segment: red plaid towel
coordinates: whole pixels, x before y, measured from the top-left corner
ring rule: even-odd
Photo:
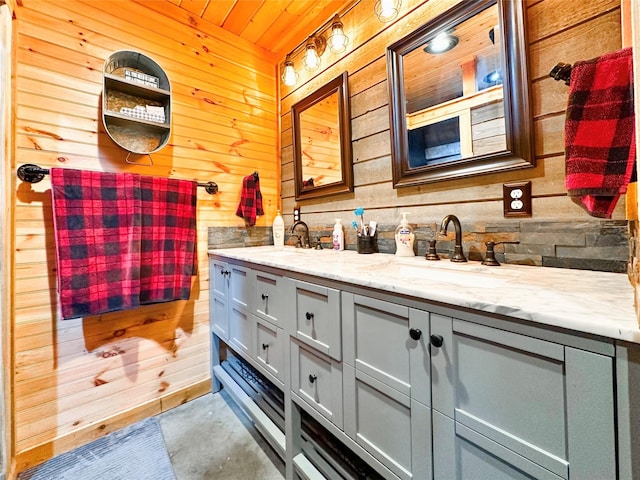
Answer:
[[[569,196],[592,216],[610,218],[620,195],[625,193],[635,167],[635,139],[632,64],[632,51],[630,47],[589,61],[576,62],[572,68],[570,92],[565,129],[566,163],[566,186]]]
[[[243,177],[243,181],[240,202],[236,212],[237,216],[244,218],[245,222],[248,226],[254,226],[256,222],[256,216],[263,215],[262,196],[260,190],[259,178],[257,174],[254,174]]]
[[[195,205],[196,199],[195,182],[121,174],[81,171],[69,169],[51,169],[51,174],[59,299],[62,318],[67,319],[133,308],[143,304],[190,298],[191,276],[195,275],[196,257]]]

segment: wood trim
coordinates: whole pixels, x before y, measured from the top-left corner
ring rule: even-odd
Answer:
[[[207,379],[178,391],[140,405],[132,409],[106,419],[103,421],[54,439],[19,453],[16,457],[16,463],[17,473],[22,471],[81,445],[88,443],[134,423],[159,414],[206,394],[211,391],[211,380]]]

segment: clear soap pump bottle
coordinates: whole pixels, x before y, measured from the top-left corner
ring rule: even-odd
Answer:
[[[410,226],[406,217],[409,213],[402,213],[403,217],[400,224],[396,229],[395,233],[396,251],[396,256],[403,256],[407,257],[411,256],[415,256],[413,246],[415,238],[412,227]]]

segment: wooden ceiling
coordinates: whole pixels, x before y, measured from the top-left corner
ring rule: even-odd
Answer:
[[[327,22],[337,13],[344,11],[355,0],[169,0],[173,3],[195,15],[224,29],[274,54],[279,61],[300,44],[311,34]]]

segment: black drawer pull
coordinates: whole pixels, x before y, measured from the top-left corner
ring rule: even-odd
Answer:
[[[269,296],[268,295],[263,293],[261,296],[262,300],[265,300],[269,298]]]
[[[269,348],[269,344],[263,343],[262,345],[262,349],[265,350],[267,350]]]
[[[313,384],[316,380],[317,379],[317,375],[315,374],[310,374],[308,378],[309,378],[309,382]]]
[[[307,320],[311,320],[314,319],[314,314],[310,312],[306,312],[306,316],[305,314]]]
[[[430,339],[431,345],[432,345],[437,348],[441,347],[442,346],[444,342],[444,338],[440,335],[431,335]]]
[[[420,329],[412,328],[409,331],[410,337],[414,340],[418,340],[421,338],[422,334],[421,330]]]

